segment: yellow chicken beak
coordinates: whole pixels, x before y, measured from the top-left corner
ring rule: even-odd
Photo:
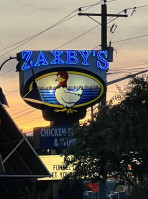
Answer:
[[[63,82],[65,81],[65,79],[61,77],[58,77],[56,80],[56,81]]]

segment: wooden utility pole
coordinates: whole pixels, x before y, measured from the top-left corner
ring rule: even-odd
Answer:
[[[104,0],[104,4],[101,5],[101,14],[87,13],[78,13],[79,16],[100,16],[101,18],[101,49],[105,51],[106,50],[107,50],[107,21],[107,17],[128,17],[128,15],[126,15],[126,13],[122,15],[120,14],[107,14],[107,9],[106,0]],[[99,199],[106,199],[106,183],[105,181],[101,182],[100,180],[99,185]],[[105,106],[106,104],[106,93],[105,95],[101,102],[101,106]]]
[[[87,13],[78,13],[79,16],[100,16],[101,18],[101,49],[103,50],[107,50],[107,17],[128,17],[128,15],[126,14],[107,14],[107,9],[106,0],[103,2],[105,3],[101,5],[101,14]]]
[[[101,46],[102,50],[106,50],[107,48],[107,6],[108,5],[105,4],[101,5]]]

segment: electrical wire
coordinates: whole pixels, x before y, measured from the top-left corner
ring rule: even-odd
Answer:
[[[148,36],[148,34],[143,34],[145,35],[141,35],[133,37],[128,38],[115,41],[110,42],[112,43],[118,43],[132,40],[141,38],[146,37]],[[99,45],[98,45],[92,49],[96,49],[101,46]]]
[[[132,67],[137,66],[148,65],[148,62],[145,63],[137,64],[124,66],[121,67],[122,68]],[[116,69],[119,69],[120,67],[118,68],[114,68]]]
[[[57,23],[59,24],[54,25],[39,33],[33,36],[28,39],[24,40],[23,44],[22,42],[19,42],[20,44],[14,48],[8,51],[3,54],[0,55],[0,57],[1,57],[11,52],[20,47],[34,39],[45,32],[53,28],[53,27],[57,27],[55,26],[59,25],[64,22],[76,16],[77,16],[77,14],[73,16],[68,18],[69,19],[65,19],[64,21]]]
[[[16,68],[17,67],[14,68],[2,73],[0,73],[0,76],[4,75],[10,72],[15,70]]]
[[[34,112],[38,110],[36,109],[34,110],[32,110],[22,115],[18,116],[12,119],[17,119],[26,115]]]
[[[88,8],[93,7],[99,4],[102,4],[100,3],[104,0],[101,0],[97,3],[93,4],[81,7],[79,8]]]
[[[107,24],[110,23],[118,18],[119,13],[120,14],[124,12],[125,13],[129,10],[133,10],[141,8],[148,7],[148,5],[144,5],[140,6],[132,8],[127,8],[121,11],[117,14],[117,18],[116,16],[114,19],[112,19],[113,17],[109,17],[111,18],[108,20]],[[109,20],[111,19],[113,20]]]
[[[143,34],[145,35],[141,35],[129,38],[115,41],[111,42],[113,43],[117,43],[127,41],[141,38],[146,37],[148,36],[148,34]]]
[[[141,8],[148,7],[148,4],[144,5],[141,6],[135,7],[137,10],[137,8]]]
[[[7,96],[13,93],[18,91],[18,89],[13,91],[12,91],[5,95]]]
[[[68,17],[70,16],[78,10],[76,8],[76,10],[69,14],[65,17],[60,20],[54,24],[40,32],[37,33],[25,39],[11,45],[4,48],[0,50],[0,52],[7,49],[17,45],[24,42],[29,40],[30,42],[30,39],[33,39],[41,34],[42,34],[47,31],[50,30],[50,29],[55,27],[60,24],[64,21],[65,22],[64,20],[67,18],[70,19]],[[76,16],[75,14],[74,16]]]
[[[53,28],[63,23],[76,16],[78,15],[76,14],[72,16],[71,15],[75,13],[75,12],[79,10],[77,9],[75,10],[71,13],[65,17],[63,18],[53,25],[42,31],[36,34],[32,35],[32,36],[18,42],[2,49],[0,51],[1,51],[5,50],[14,46],[16,46],[15,48],[12,49],[8,51],[1,55],[0,56],[1,57],[9,53],[23,45],[29,42],[34,39],[40,35]],[[84,7],[88,7],[84,10],[82,11],[84,11],[89,9],[94,6],[99,4],[102,0],[101,1],[97,3],[92,5],[86,6]],[[19,45],[17,46],[15,45]]]
[[[8,51],[5,53],[1,55],[0,56],[1,57],[9,53],[18,48],[27,43],[36,37],[48,30],[70,19],[71,18],[75,17],[76,15],[77,17],[77,14],[67,19],[66,18],[71,15],[79,9],[76,9],[76,10],[72,12],[72,13],[68,15],[58,22],[50,27],[41,32],[30,37],[26,39],[16,43],[17,44],[13,44],[0,50],[0,51],[5,50],[18,44],[21,44],[17,46],[9,51]],[[69,43],[70,43],[75,40],[86,34],[91,31],[98,27],[99,26],[95,26],[95,27],[83,33],[75,38],[56,48],[57,49]],[[95,4],[88,6],[85,7],[90,7],[86,9],[84,11],[88,9],[91,7],[92,7],[99,4],[99,3],[103,1],[101,0],[101,1]],[[2,75],[14,70],[15,69],[12,69],[4,73],[0,74],[1,75]],[[64,21],[62,20],[65,19]]]
[[[14,46],[18,44],[21,44],[12,49],[1,55],[0,56],[1,57],[9,53],[25,44],[32,40],[38,36],[42,34],[52,28],[57,26],[58,25],[59,25],[64,22],[76,16],[77,16],[77,14],[71,17],[69,17],[70,15],[71,15],[79,9],[77,9],[71,13],[55,24],[44,30],[34,35],[23,40],[11,45],[0,50],[1,51],[5,50]],[[84,11],[88,9],[101,3],[102,1],[103,0],[99,1],[98,3],[91,5],[82,7],[80,8],[84,8],[86,7],[88,8],[84,10]],[[111,2],[116,0],[111,0],[113,1],[108,1]],[[70,18],[66,19],[68,17]]]
[[[64,22],[76,16],[77,16],[77,14],[71,17],[68,16],[70,16],[75,12],[79,9],[77,9],[71,13],[56,23],[48,28],[28,38],[16,43],[9,46],[0,50],[0,51],[5,50],[18,44],[21,44],[19,45],[5,53],[1,55],[0,56],[1,57],[9,53],[23,45],[27,43],[41,34],[42,34],[52,28],[57,26],[58,25],[59,25]],[[84,10],[84,11],[96,5],[97,5],[103,1],[99,1],[98,3],[91,5],[82,7],[80,8],[88,7],[88,8]],[[117,15],[118,15],[124,11],[127,10],[132,9],[134,8],[127,8],[129,9],[125,9],[118,13]],[[148,6],[148,5],[146,5],[137,7],[135,8],[140,8]],[[113,19],[114,21],[117,17],[118,19],[118,16],[114,19]],[[107,22],[109,23],[112,21]],[[111,0],[110,2],[112,2]],[[68,41],[67,43],[69,43]],[[67,18],[68,17],[70,18]]]
[[[113,72],[108,72],[107,75],[113,75],[114,74],[116,75],[116,74],[121,74],[121,73],[139,72],[139,70],[144,70],[145,68],[138,68],[139,69],[135,68],[135,69],[132,68],[132,69],[123,69],[123,70],[120,70],[120,71],[119,70],[116,72],[117,69],[116,70],[109,70],[109,71],[113,71]],[[115,71],[115,72],[114,72]],[[119,72],[118,71],[119,71]]]
[[[107,25],[108,24],[117,19],[120,14],[126,10],[125,8],[124,10],[120,11],[117,15],[116,17],[112,17],[107,21]],[[125,16],[125,18],[126,18],[126,17]],[[112,18],[113,18],[113,19],[112,20]]]
[[[54,49],[56,50],[74,41],[77,39],[78,39],[86,34],[90,32],[100,26],[98,25],[88,30],[80,35],[78,35],[78,36],[63,44],[56,48]]]
[[[23,110],[22,110],[18,112],[16,112],[10,115],[13,116],[23,112],[30,110],[30,108],[28,108]]]
[[[21,126],[25,124],[29,123],[38,119],[44,119],[41,117],[41,116],[28,121],[21,124],[18,124],[18,126]]]
[[[79,35],[76,37],[65,43],[61,45],[56,48],[55,49],[55,50],[60,48],[76,40],[77,39],[78,39],[82,36],[83,36],[88,33],[97,28],[98,27],[100,26],[98,25],[88,30],[80,35]],[[148,34],[143,34],[145,35],[141,35],[133,37],[120,40],[114,41],[111,43],[117,43],[127,41],[141,38],[146,37],[148,36]],[[1,74],[0,75],[0,76],[5,74],[14,70],[16,68],[9,70]],[[101,46],[99,45],[98,45],[92,49],[96,49]]]
[[[52,28],[57,27],[55,26],[59,25],[64,22],[76,16],[77,16],[77,14],[73,16],[70,16],[74,13],[79,9],[74,10],[72,13],[71,13],[65,17],[63,18],[53,25],[42,31],[36,34],[32,35],[32,36],[18,42],[2,49],[0,51],[2,51],[17,45],[19,46],[16,47],[1,55],[0,56],[1,57],[11,52],[17,48],[18,48],[23,45],[27,43],[40,35],[44,33]],[[88,7],[84,11],[88,9],[101,3],[102,1],[103,0],[99,1],[98,3],[92,5],[81,7],[82,8]],[[121,13],[126,10],[132,9],[134,8],[128,8],[123,10],[116,15],[119,15]],[[142,5],[144,6],[134,7],[135,8],[143,8],[148,6],[148,5]],[[107,22],[109,23],[116,19],[117,18],[119,17],[117,16],[116,18],[110,21]],[[108,1],[111,2],[116,0],[111,0],[113,1]],[[18,45],[19,43],[21,45]]]
[[[107,92],[116,93],[120,93],[120,91],[108,91],[107,89]],[[124,92],[126,91],[121,91]]]

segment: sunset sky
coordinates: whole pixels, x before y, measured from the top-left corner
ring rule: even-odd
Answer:
[[[100,49],[101,39],[100,17],[93,17],[93,19],[85,16],[78,16],[78,8],[82,7],[82,12],[93,13],[101,13],[101,5],[104,1],[90,0],[39,0],[1,0],[0,13],[0,63],[2,63],[11,56],[14,57],[19,52],[23,50],[48,50],[61,49],[65,50],[69,49],[80,50],[95,50]],[[114,61],[110,65],[109,74],[107,78],[108,82],[115,79],[147,69],[148,69],[148,0],[108,0],[107,5],[108,13],[115,14],[124,14],[124,10],[127,9],[128,18],[108,18],[108,43],[111,41],[114,48]],[[46,126],[51,122],[43,120],[41,111],[31,107],[24,102],[20,96],[19,91],[19,74],[15,72],[17,61],[13,60],[6,63],[3,67],[0,74],[0,85],[7,98],[10,108],[7,109],[19,128],[26,132],[32,131],[33,127]],[[109,100],[112,96],[118,92],[118,86],[124,89],[128,82],[127,80],[108,86],[107,92],[107,100]],[[113,32],[109,31],[113,26]]]

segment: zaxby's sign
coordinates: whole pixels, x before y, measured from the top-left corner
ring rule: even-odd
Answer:
[[[108,55],[107,51],[101,51],[81,50],[77,51],[73,50],[53,50],[49,51],[23,51],[17,54],[17,57],[19,62],[17,67],[19,72],[20,80],[20,91],[22,98],[27,93],[32,90],[33,80],[34,77],[36,82],[44,103],[43,105],[37,105],[28,101],[30,105],[43,110],[43,115],[45,119],[50,120],[56,120],[61,117],[67,117],[64,119],[73,118],[82,118],[85,116],[85,112],[86,108],[98,102],[106,92],[106,72],[109,67],[108,59]],[[34,71],[35,77],[32,76]]]

